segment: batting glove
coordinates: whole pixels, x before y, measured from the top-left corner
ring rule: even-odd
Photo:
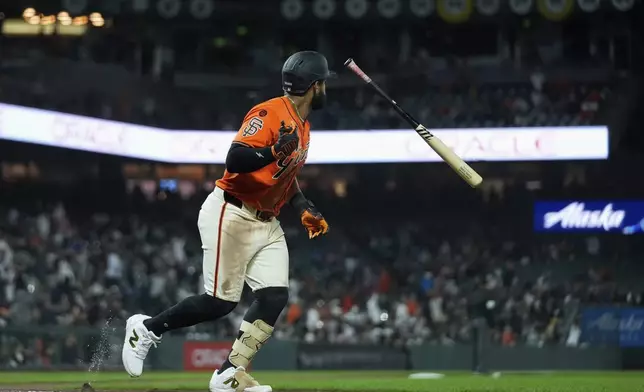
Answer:
[[[301,215],[301,222],[307,231],[310,239],[326,234],[329,230],[329,226],[326,220],[311,201],[307,200],[307,206],[302,210]]]
[[[279,130],[279,136],[278,140],[276,144],[272,146],[272,150],[273,156],[277,159],[283,159],[289,156],[298,148],[299,142],[299,137],[297,131],[297,127],[286,126],[284,121],[282,121],[281,126]]]

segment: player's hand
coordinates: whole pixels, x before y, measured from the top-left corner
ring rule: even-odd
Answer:
[[[311,201],[308,201],[308,207],[304,209],[301,213],[301,222],[307,231],[310,239],[326,234],[329,230],[329,226],[327,222]]]
[[[279,136],[278,140],[276,144],[272,146],[272,150],[273,156],[277,159],[282,159],[290,155],[298,148],[299,142],[299,137],[297,131],[297,127],[286,126],[284,121],[282,121],[281,126],[279,130]]]

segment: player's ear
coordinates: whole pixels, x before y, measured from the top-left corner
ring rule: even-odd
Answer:
[[[310,86],[309,90],[312,94],[314,96],[318,94],[318,87],[317,82],[315,82]]]

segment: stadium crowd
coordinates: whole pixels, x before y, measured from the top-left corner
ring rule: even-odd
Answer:
[[[281,94],[279,69],[283,61],[290,53],[307,48],[292,44],[286,37],[283,43],[254,42],[210,56],[176,48],[175,62],[168,64],[161,62],[144,73],[141,66],[133,66],[137,52],[115,35],[93,40],[4,40],[1,45],[0,102],[84,115],[100,118],[174,129],[236,129],[249,108],[267,98]],[[326,54],[333,59],[331,65],[339,74],[339,78],[329,82],[329,106],[325,111],[313,114],[311,121],[315,129],[362,129],[403,128],[407,126],[383,100],[377,97],[354,76],[343,70],[341,64],[349,52],[395,98],[424,123],[443,128],[474,127],[586,125],[595,123],[603,103],[609,97],[619,78],[605,63],[592,58],[579,62],[564,62],[558,58],[545,60],[536,55],[530,56],[531,60],[516,64],[507,59],[485,64],[471,62],[466,58],[433,55],[420,44],[412,47],[408,56],[385,56],[382,51],[367,44],[356,54],[354,45],[332,45],[333,52]],[[194,69],[194,58],[212,58],[205,69]],[[360,39],[368,43],[368,32],[363,32]]]
[[[386,205],[388,197],[399,199],[400,194],[385,195],[365,203],[365,211],[350,211],[360,194],[341,200],[323,192],[315,192],[317,204],[325,208],[334,232],[321,241],[309,241],[286,210],[284,224],[292,260],[291,298],[277,329],[276,337],[310,342],[408,344],[424,343],[451,344],[470,341],[473,318],[486,320],[495,344],[515,345],[581,344],[577,317],[580,306],[590,303],[642,303],[639,283],[628,279],[637,276],[630,251],[622,242],[594,237],[571,239],[533,237],[528,217],[517,213],[531,202],[530,191],[508,188],[503,192],[514,201],[494,199],[454,199],[419,216],[402,207],[374,215],[376,205]],[[119,324],[134,312],[155,313],[187,296],[202,291],[200,245],[193,219],[208,190],[199,191],[188,198],[158,190],[148,199],[137,189],[126,199],[129,207],[118,213],[94,207],[88,210],[75,201],[38,200],[43,188],[4,193],[0,211],[0,327],[18,329],[24,326],[100,327],[109,323]],[[248,302],[249,296],[227,319],[182,332],[204,333],[213,338],[226,338],[234,335]],[[468,214],[458,215],[458,209],[467,202]]]
[[[444,128],[527,126],[558,126],[594,124],[602,103],[611,95],[610,83],[579,83],[548,81],[542,72],[534,71],[521,82],[467,82],[436,85],[423,74],[401,79],[396,77],[386,78],[382,81],[407,110],[416,114],[421,122]],[[280,94],[279,87],[250,89],[229,87],[218,87],[209,93],[159,85],[150,89],[143,85],[123,89],[114,95],[109,95],[100,90],[80,86],[64,87],[70,91],[61,93],[58,79],[47,75],[40,75],[21,80],[12,75],[0,76],[0,98],[2,102],[112,120],[178,129],[210,129],[215,130],[236,129],[248,109],[258,102]],[[311,119],[316,129],[362,129],[405,128],[406,125],[387,103],[362,86],[334,87],[332,80],[329,91],[329,107],[324,112],[315,113]],[[141,96],[141,91],[146,91],[145,96]]]
[[[373,189],[372,182],[363,179],[343,196],[313,189],[310,194],[330,222],[331,233],[319,241],[308,241],[297,221],[285,213],[284,226],[291,257],[290,303],[276,329],[275,338],[312,342],[412,345],[429,342],[446,345],[472,341],[472,320],[486,320],[494,344],[582,345],[577,316],[581,306],[592,302],[641,304],[641,294],[629,251],[620,240],[593,237],[566,239],[533,236],[529,214],[534,194],[516,183],[499,184],[495,192],[451,192],[448,186],[416,192],[387,180],[384,189]],[[134,312],[155,313],[202,289],[201,252],[195,217],[208,189],[203,189],[186,198],[160,189],[149,198],[141,188],[117,197],[123,205],[105,195],[110,184],[97,186],[99,193],[84,197],[55,197],[50,185],[21,188],[0,181],[0,328],[17,331],[24,327],[96,327],[121,323]],[[278,70],[283,58],[301,47],[253,49],[253,69],[233,74],[210,72],[225,79],[242,75],[242,84],[225,83],[202,89],[179,87],[179,75],[139,75],[112,61],[102,62],[82,44],[70,55],[8,45],[5,39],[0,67],[0,102],[171,129],[236,129],[249,108],[266,98],[280,94]],[[429,51],[414,48],[415,57],[403,60],[408,73],[387,73],[392,64],[378,68],[379,58],[359,60],[388,92],[424,123],[436,128],[582,125],[595,123],[615,84],[611,76],[598,69],[564,69],[556,65],[519,67],[505,64],[478,66],[459,60],[429,57]],[[314,130],[408,128],[384,101],[376,97],[351,75],[329,82],[329,108],[311,117]],[[1,333],[0,364],[19,365],[48,359],[55,350],[70,364],[78,357],[79,338],[70,333],[60,347],[44,339],[34,351]],[[214,339],[234,337],[248,303],[248,297],[224,320],[180,332],[203,333]],[[406,173],[412,183],[419,182],[416,173]],[[249,86],[258,74],[265,82]],[[384,177],[379,168],[374,178]]]

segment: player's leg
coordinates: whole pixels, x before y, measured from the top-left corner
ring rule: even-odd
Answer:
[[[236,306],[241,296],[247,264],[256,251],[247,245],[248,238],[239,236],[240,233],[246,234],[252,231],[250,226],[255,223],[240,216],[240,211],[213,193],[208,198],[200,210],[198,225],[202,241],[203,255],[203,272],[205,293],[189,297],[170,308],[151,318],[144,315],[133,315],[127,322],[125,343],[122,352],[124,367],[131,376],[139,377],[143,369],[143,362],[150,348],[160,342],[162,334],[169,331],[198,324],[203,322],[216,320],[230,313]]]
[[[217,392],[230,391],[224,387],[233,380],[237,380],[237,384],[245,387],[237,390],[249,392],[264,392],[272,390],[270,386],[260,385],[253,379],[248,380],[245,370],[259,350],[271,336],[275,325],[282,311],[288,303],[288,280],[289,260],[288,251],[284,235],[278,221],[274,220],[268,229],[269,243],[256,254],[249,264],[246,274],[246,281],[252,289],[255,298],[245,315],[237,338],[227,360],[218,371],[213,374],[210,385],[211,392]],[[243,385],[244,380],[249,384]]]

